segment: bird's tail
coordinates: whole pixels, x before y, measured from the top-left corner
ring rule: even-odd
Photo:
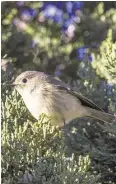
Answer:
[[[116,117],[114,115],[107,113],[97,110],[90,108],[88,108],[90,116],[90,117],[100,120],[104,122],[113,123],[111,122],[116,122]]]

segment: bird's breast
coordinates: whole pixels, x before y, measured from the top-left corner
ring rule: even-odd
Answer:
[[[78,117],[81,117],[83,113],[83,108],[79,100],[73,96],[69,94],[65,93],[54,92],[52,93],[44,93],[44,95],[41,93],[37,94],[35,93],[31,94],[27,94],[23,95],[23,99],[27,107],[33,116],[38,120],[38,119],[41,114],[45,114],[48,116],[54,118],[52,119],[58,123],[55,124],[62,125],[65,123],[69,123],[72,120]]]
[[[23,97],[24,102],[31,114],[38,120],[39,117],[43,112],[44,114],[43,109],[44,103],[43,98],[42,100],[40,95],[35,95],[37,94],[34,95],[30,94],[32,95],[28,94],[25,94]]]

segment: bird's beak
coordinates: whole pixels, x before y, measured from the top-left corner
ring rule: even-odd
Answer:
[[[9,82],[7,83],[1,84],[5,86],[5,85],[8,86],[14,86],[14,87],[18,85],[13,82]]]
[[[16,84],[14,83],[12,83],[7,85],[11,86],[16,86]]]

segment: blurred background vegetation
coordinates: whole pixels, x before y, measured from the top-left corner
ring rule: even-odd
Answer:
[[[20,1],[1,2],[1,26],[2,30],[1,41],[1,50],[2,58],[1,62],[2,74],[2,83],[13,80],[17,75],[26,70],[36,70],[45,72],[59,78],[73,86],[76,90],[87,96],[100,106],[107,112],[116,114],[116,22],[116,2],[98,2],[68,1],[48,2],[32,1],[28,2]],[[2,183],[7,184],[23,183],[56,184],[88,184],[94,184],[98,183],[109,184],[116,184],[116,125],[101,124],[101,122],[84,118],[74,121],[60,130],[56,127],[52,126],[49,121],[43,124],[41,118],[38,123],[29,113],[16,91],[7,86],[2,85]]]

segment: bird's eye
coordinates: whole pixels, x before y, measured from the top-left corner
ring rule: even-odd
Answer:
[[[27,81],[27,79],[25,78],[21,81],[24,83],[28,82]]]

